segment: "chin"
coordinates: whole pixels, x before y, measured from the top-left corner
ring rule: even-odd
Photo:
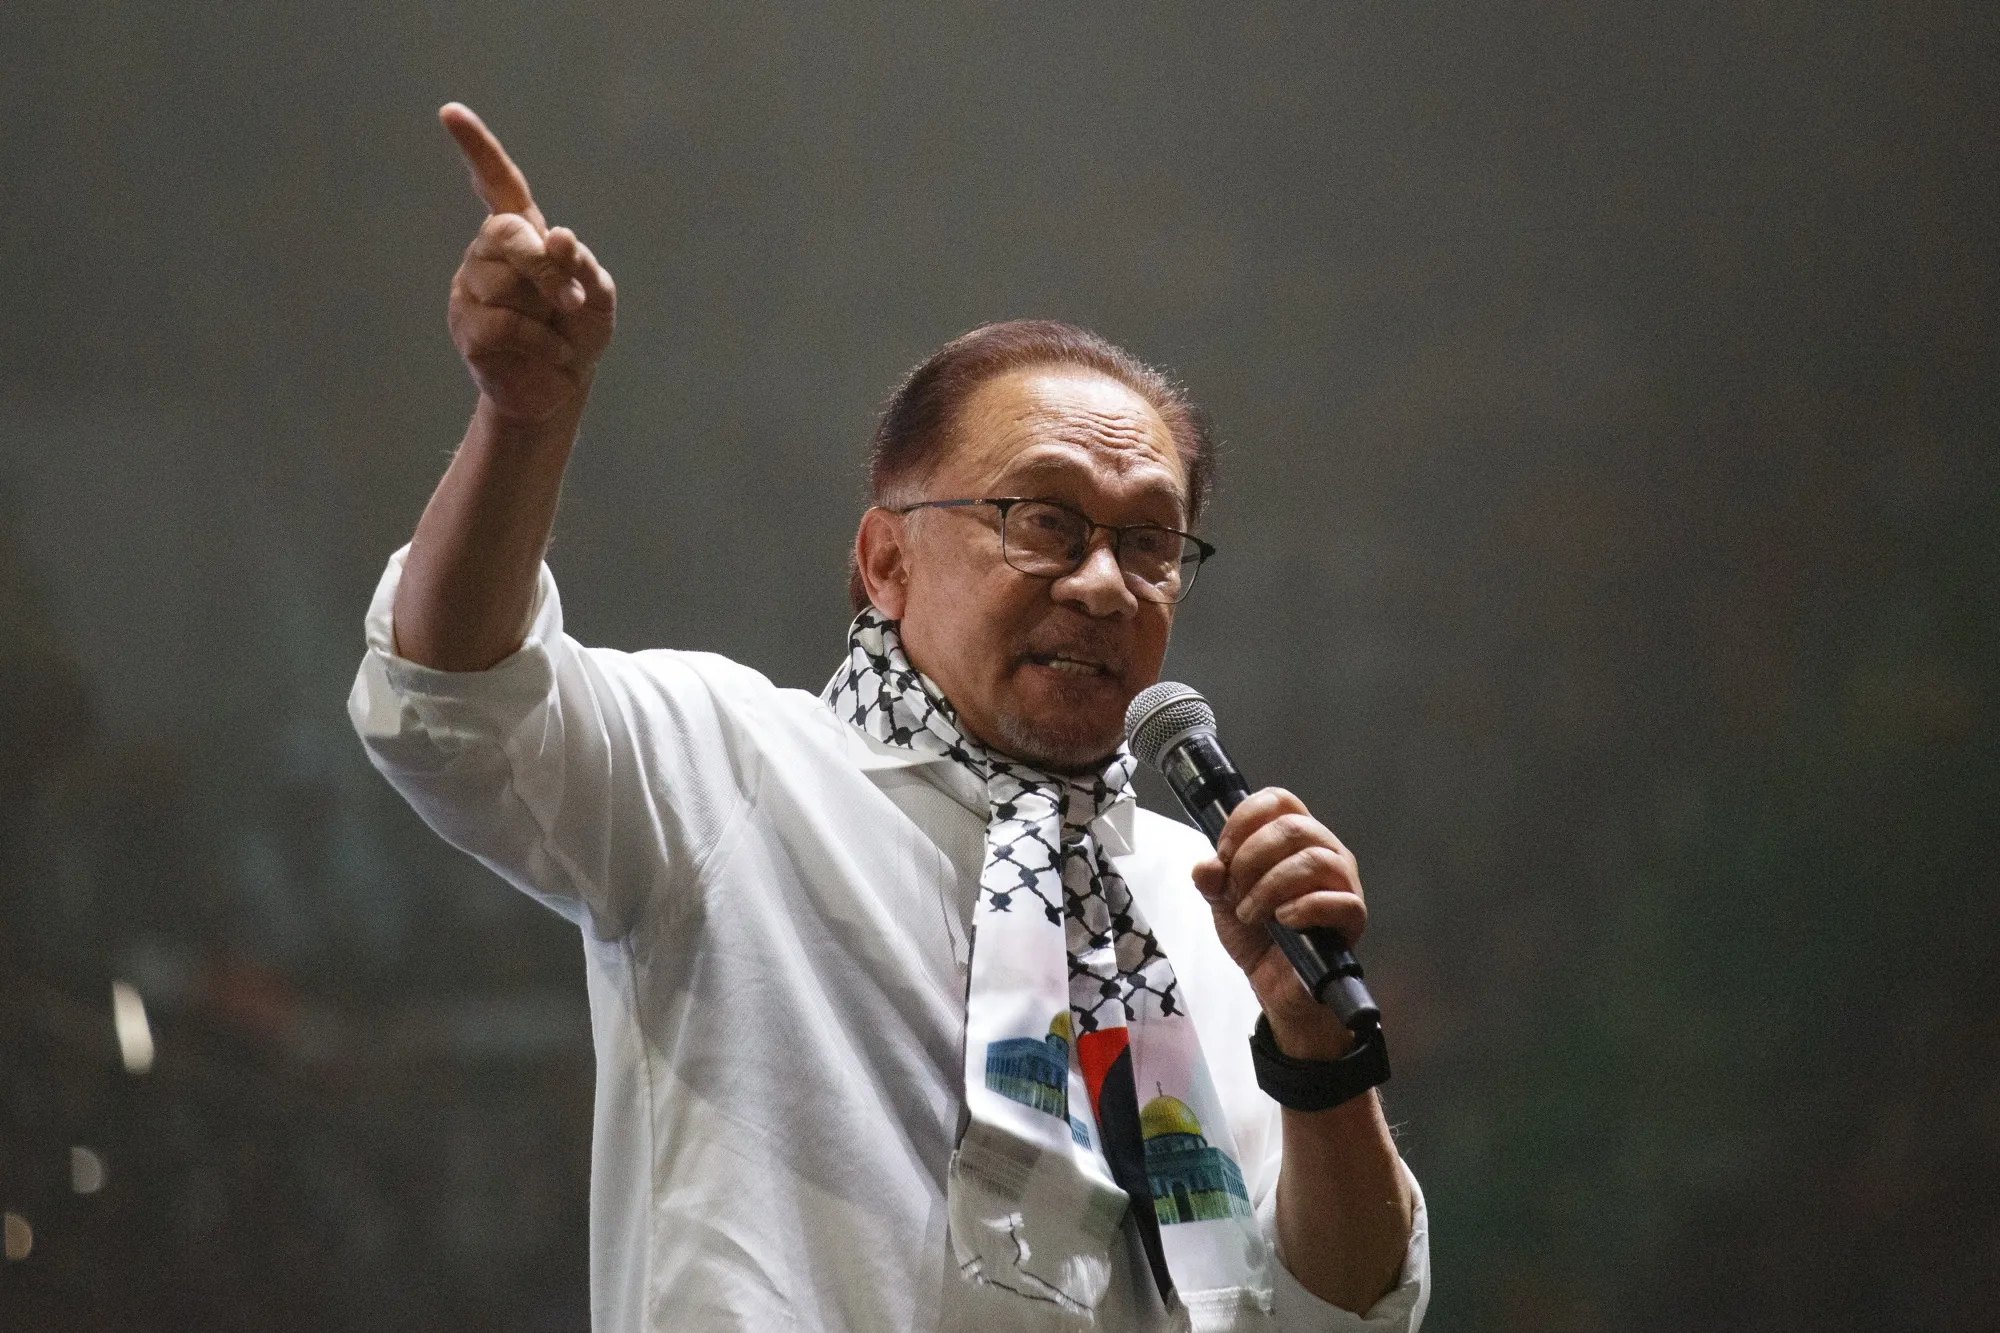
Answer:
[[[1121,737],[1118,730],[1073,714],[1030,718],[1003,712],[995,717],[997,747],[1010,756],[1047,771],[1072,774],[1098,769],[1117,747]]]

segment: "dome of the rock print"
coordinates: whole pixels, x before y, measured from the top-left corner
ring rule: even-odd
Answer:
[[[1142,1137],[1148,1139],[1167,1134],[1202,1135],[1202,1129],[1198,1119],[1187,1105],[1175,1097],[1162,1095],[1148,1102],[1140,1114]]]

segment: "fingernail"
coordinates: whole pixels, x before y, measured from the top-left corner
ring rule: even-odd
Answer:
[[[1250,900],[1246,899],[1236,905],[1235,914],[1240,922],[1249,923],[1252,919],[1252,905]]]

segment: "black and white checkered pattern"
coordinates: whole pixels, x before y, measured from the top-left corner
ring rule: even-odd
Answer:
[[[982,897],[993,911],[1038,907],[1051,925],[1063,927],[1070,980],[1070,1002],[1079,1033],[1129,1022],[1146,995],[1163,1016],[1181,1012],[1173,969],[1145,922],[1125,882],[1090,832],[1090,825],[1119,802],[1132,800],[1130,781],[1137,761],[1122,747],[1102,771],[1085,778],[1048,774],[989,750],[961,730],[949,702],[908,662],[896,626],[871,608],[858,615],[850,633],[850,657],[821,695],[837,715],[881,742],[945,756],[983,779],[991,799]]]

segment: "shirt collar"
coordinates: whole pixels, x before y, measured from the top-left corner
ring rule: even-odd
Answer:
[[[855,726],[833,719],[845,735],[850,758],[862,771],[879,771],[926,765],[950,763],[945,755],[923,751],[907,746],[897,746],[876,739]]]
[[[913,768],[922,768],[924,777],[983,819],[991,806],[984,783],[975,775],[941,754],[929,753],[880,741],[852,725],[840,724],[847,738],[848,753],[857,767],[867,773]],[[1129,789],[1093,822],[1092,829],[1106,852],[1115,856],[1131,853],[1136,802]]]

